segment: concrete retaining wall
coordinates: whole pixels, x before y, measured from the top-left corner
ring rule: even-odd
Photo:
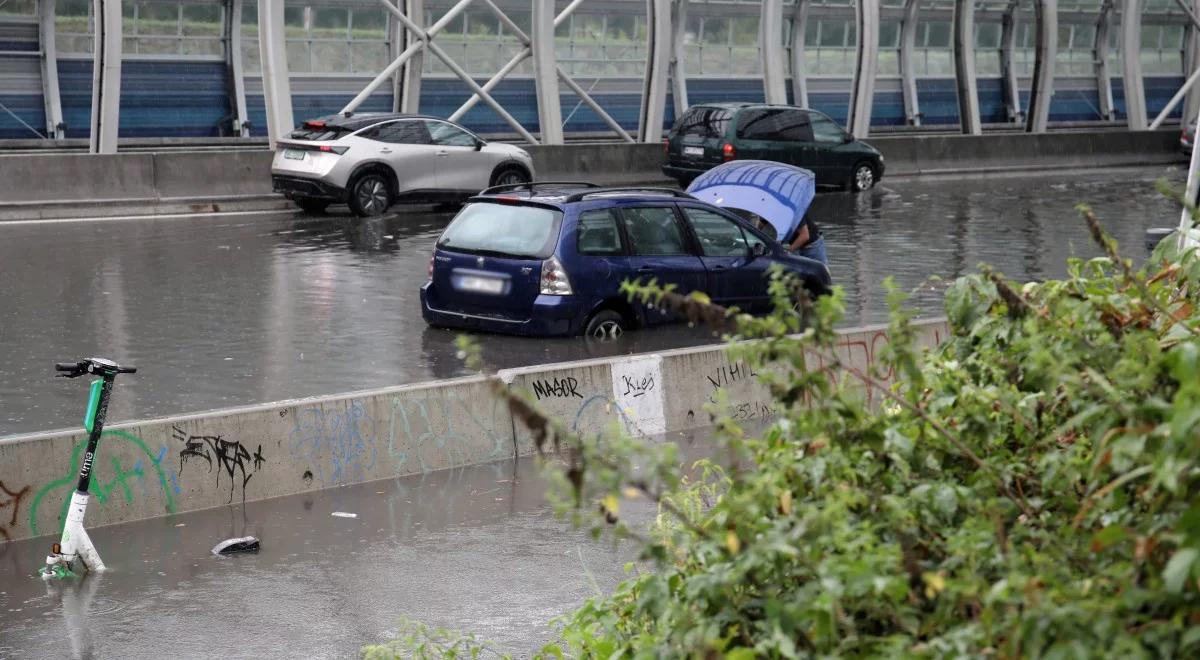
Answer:
[[[272,192],[269,171],[272,153],[265,150],[235,149],[195,151],[135,152],[98,156],[84,154],[0,155],[0,219],[85,217],[130,214],[163,212],[207,212],[236,209],[278,208],[282,198]],[[885,154],[888,178],[900,175],[984,173],[982,172],[1159,164],[1180,161],[1176,129],[1137,132],[1106,130],[1028,134],[885,136],[868,140]],[[529,147],[539,178],[546,180],[587,180],[603,185],[668,183],[660,168],[665,159],[661,144],[596,143]]]
[[[106,428],[94,467],[88,525],[98,526],[526,455],[534,451],[526,429],[519,427],[482,378],[473,377],[114,425]],[[578,432],[594,434],[617,422],[638,435],[672,432],[710,425],[709,406],[717,402],[736,420],[766,419],[774,415],[766,388],[743,362],[731,361],[724,345],[502,371],[499,376],[512,387],[527,389],[543,408]],[[75,484],[86,437],[81,429],[0,439],[0,542],[59,532],[64,507]],[[882,327],[846,330],[837,349],[843,361],[861,369],[873,363],[887,337]],[[922,322],[919,331],[925,346],[937,345],[947,332],[944,320]]]

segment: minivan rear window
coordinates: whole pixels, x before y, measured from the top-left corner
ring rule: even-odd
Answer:
[[[697,107],[689,110],[678,121],[674,129],[678,135],[697,136],[709,138],[719,138],[725,135],[732,114],[724,109],[708,107]]]
[[[466,205],[446,229],[437,243],[438,248],[473,253],[493,254],[501,256],[545,259],[551,255],[556,245],[562,216],[561,212],[537,206],[484,202],[477,202]]]

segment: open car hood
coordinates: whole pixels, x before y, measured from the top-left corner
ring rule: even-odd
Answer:
[[[719,207],[751,213],[761,218],[774,228],[780,241],[793,232],[808,209],[815,195],[815,176],[811,171],[777,162],[753,160],[736,160],[718,166],[700,175],[687,187],[687,192],[701,200]]]

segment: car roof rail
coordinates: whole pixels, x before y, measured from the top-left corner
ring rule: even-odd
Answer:
[[[582,181],[531,181],[511,184],[503,184],[489,187],[481,191],[478,195],[488,195],[526,189],[532,194],[536,192],[536,188],[542,186],[569,186],[590,188],[594,189],[600,187],[593,183]]]
[[[643,186],[617,186],[615,187],[599,187],[589,190],[572,194],[566,198],[565,203],[578,202],[591,195],[617,193],[652,193],[668,195],[673,197],[687,199],[697,199],[685,191],[665,187]]]

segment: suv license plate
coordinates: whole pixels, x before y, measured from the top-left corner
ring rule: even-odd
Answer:
[[[704,149],[701,147],[685,147],[683,150],[683,154],[686,156],[694,156],[698,157],[704,155]]]
[[[469,291],[488,294],[497,295],[502,293],[504,286],[504,280],[498,279],[474,276],[462,276],[459,280],[459,288],[465,291]]]
[[[284,157],[287,159],[298,160],[302,160],[305,158],[305,154],[303,150],[295,149],[284,149]]]

